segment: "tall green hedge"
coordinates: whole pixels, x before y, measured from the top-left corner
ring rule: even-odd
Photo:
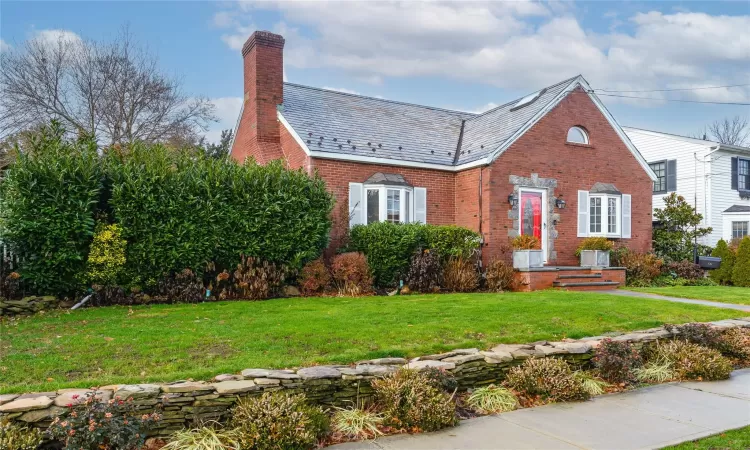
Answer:
[[[720,284],[731,284],[735,259],[735,254],[725,241],[721,238],[713,250],[710,256],[720,257],[722,261],[719,269],[709,271],[709,277]]]
[[[745,236],[741,241],[738,248],[735,263],[733,269],[732,281],[735,286],[750,287],[750,236]]]
[[[72,294],[84,287],[85,279],[84,274],[88,251],[95,229],[95,214],[102,189],[102,174],[96,143],[90,139],[64,140],[64,131],[55,123],[38,133],[29,147],[20,151],[12,167],[7,171],[5,179],[0,183],[0,240],[4,241],[20,259],[21,265],[19,270],[26,287],[33,292],[63,296]]]
[[[331,223],[329,218],[334,200],[319,177],[310,177],[303,172],[286,170],[280,161],[263,166],[251,163],[239,165],[232,161],[172,152],[160,146],[149,147],[136,145],[124,156],[119,152],[110,152],[107,157],[107,173],[112,185],[110,206],[114,220],[123,227],[123,235],[128,242],[126,270],[133,275],[134,281],[145,281],[162,273],[189,268],[200,273],[209,262],[214,262],[220,268],[231,268],[239,262],[241,255],[258,257],[269,262],[281,263],[300,268],[306,262],[317,257],[327,245]]]
[[[419,249],[430,249],[436,251],[443,259],[453,256],[470,256],[479,248],[480,238],[479,234],[466,228],[451,225],[444,226],[416,223],[407,224],[386,222],[379,222],[366,225],[357,225],[351,229],[348,250],[361,252],[366,255],[377,286],[384,287],[394,287],[407,273],[412,255]]]

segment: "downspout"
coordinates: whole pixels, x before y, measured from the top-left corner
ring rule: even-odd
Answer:
[[[483,267],[482,258],[484,243],[483,226],[483,222],[482,218],[483,214],[483,172],[484,166],[479,166],[479,172],[478,207],[478,216],[479,222],[478,231],[480,235],[479,262],[480,268]]]
[[[703,207],[704,224],[708,224],[708,212],[707,208],[708,190],[708,177],[706,174],[705,165],[708,161],[705,159],[720,149],[720,144],[717,144],[715,147],[702,157],[702,164],[704,187],[703,197],[704,209]],[[697,194],[697,163],[699,160],[696,152],[694,152],[694,211],[697,215],[697,207],[698,203]],[[698,254],[697,233],[694,238],[694,250],[693,254],[695,263],[698,263]],[[695,224],[695,231],[697,232],[698,224]]]

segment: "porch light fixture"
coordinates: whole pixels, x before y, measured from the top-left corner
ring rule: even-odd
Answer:
[[[510,194],[508,197],[508,203],[513,207],[515,207],[518,203],[518,197],[514,194]]]
[[[555,204],[558,209],[565,209],[566,203],[562,198],[558,198],[555,200]]]

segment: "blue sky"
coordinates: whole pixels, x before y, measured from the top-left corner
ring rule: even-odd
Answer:
[[[586,77],[594,88],[628,91],[705,87],[750,83],[750,2],[493,2],[489,3],[341,2],[67,2],[0,2],[0,35],[2,51],[18,50],[26,39],[68,33],[92,40],[112,40],[126,23],[140,44],[157,56],[162,69],[182,79],[186,93],[213,98],[220,120],[207,135],[214,140],[220,129],[233,127],[242,99],[242,67],[239,47],[254,29],[266,29],[286,36],[285,69],[287,81],[422,104],[472,111],[485,110],[579,73]],[[681,134],[699,133],[707,123],[725,116],[750,115],[749,106],[713,105],[601,97],[621,124]],[[621,95],[717,102],[750,102],[750,86],[686,91],[625,93]]]

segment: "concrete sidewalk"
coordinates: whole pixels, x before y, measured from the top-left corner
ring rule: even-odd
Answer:
[[[600,293],[632,297],[644,298],[669,301],[673,302],[694,304],[729,309],[733,309],[746,312],[750,312],[750,305],[737,304],[716,302],[707,300],[691,299],[676,297],[666,296],[636,291],[631,291],[620,289],[616,290],[608,290],[596,291]]]
[[[654,449],[715,434],[724,431],[750,425],[750,368],[733,372],[730,380],[714,382],[701,382],[675,383],[653,386],[623,393],[600,396],[588,402],[554,404],[462,421],[458,427],[427,434],[390,436],[375,440],[337,445],[329,448],[340,450],[362,449],[366,450],[399,449],[419,450],[479,449]]]

